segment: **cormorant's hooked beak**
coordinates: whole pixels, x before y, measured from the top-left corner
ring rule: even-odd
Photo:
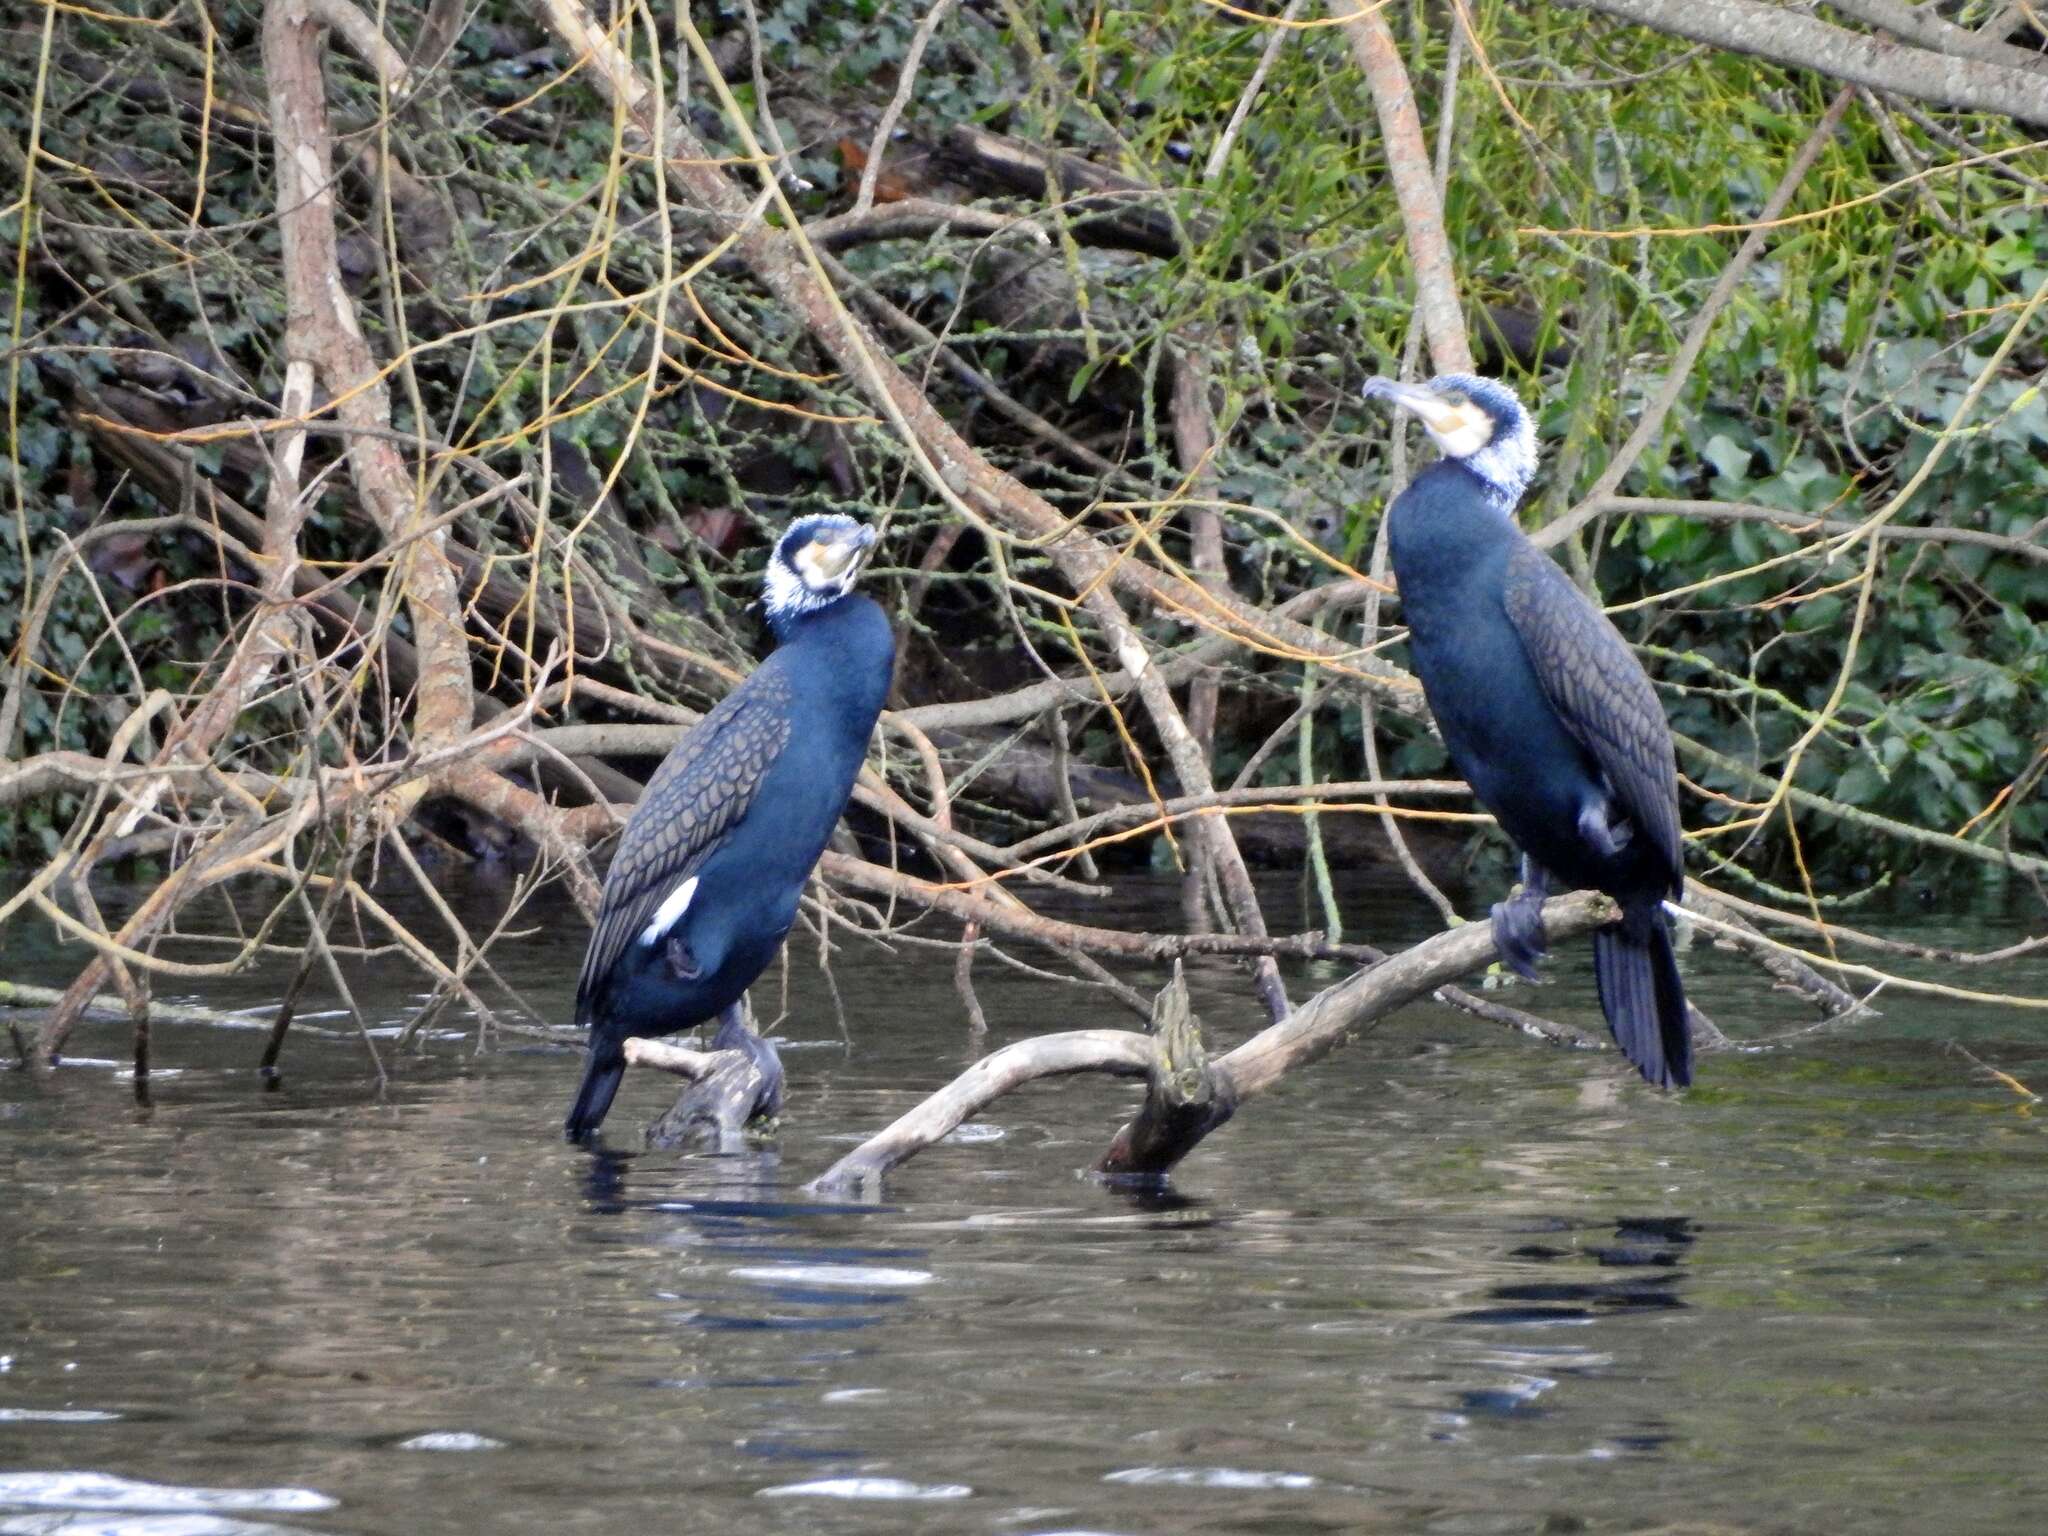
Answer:
[[[1363,385],[1362,394],[1365,399],[1383,399],[1418,416],[1431,431],[1440,437],[1448,437],[1465,423],[1473,408],[1467,403],[1452,403],[1441,398],[1427,386],[1407,383],[1384,377],[1373,377]]]
[[[815,545],[814,564],[821,579],[828,582],[840,581],[854,575],[876,542],[879,535],[874,527],[862,524],[827,539],[819,539]]]
[[[1455,387],[1446,389],[1443,378],[1429,385],[1412,385],[1376,376],[1362,388],[1366,398],[1384,398],[1419,417],[1442,452],[1454,459],[1470,461],[1489,447],[1496,435],[1496,424],[1486,411]]]

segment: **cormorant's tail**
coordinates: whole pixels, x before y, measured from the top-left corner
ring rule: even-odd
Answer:
[[[623,1075],[625,1064],[623,1052],[614,1044],[593,1041],[587,1051],[584,1075],[576,1098],[565,1121],[564,1136],[569,1141],[578,1142],[597,1130],[608,1112]]]
[[[1669,924],[1660,907],[1631,913],[1622,921],[1597,930],[1594,935],[1594,963],[1602,1009],[1620,1049],[1649,1082],[1662,1087],[1686,1087],[1691,1081],[1691,1046],[1686,1003],[1674,955]]]

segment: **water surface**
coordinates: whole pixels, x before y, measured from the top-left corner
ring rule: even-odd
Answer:
[[[970,1040],[945,962],[854,945],[835,964],[854,1042],[846,1048],[808,950],[790,969],[790,1115],[777,1140],[742,1155],[589,1156],[554,1139],[578,1067],[574,1056],[514,1043],[478,1057],[467,1033],[395,1059],[382,1093],[341,1017],[293,1038],[273,1090],[253,1073],[261,1034],[163,1027],[151,1108],[134,1104],[120,1027],[89,1025],[52,1089],[0,1074],[0,1533],[239,1536],[281,1531],[1410,1532],[2038,1530],[2047,1487],[2041,1383],[2048,1370],[2048,1179],[2040,1117],[1945,1046],[1952,1039],[2024,1080],[2048,1083],[2048,1048],[2026,1018],[1894,997],[1882,1019],[1764,1052],[1707,1056],[1691,1094],[1660,1096],[1605,1056],[1548,1049],[1421,1006],[1256,1103],[1184,1164],[1171,1199],[1116,1193],[1080,1177],[1135,1098],[1131,1086],[1084,1079],[1037,1085],[896,1175],[882,1207],[818,1204],[801,1185],[984,1049],[1042,1028],[1124,1023],[1093,995],[981,965],[990,1037]],[[1803,1015],[1746,966],[1695,945],[1684,961],[1700,1004],[1745,1037],[1799,1028]],[[541,1008],[567,1012],[583,937],[573,921],[542,911],[543,932],[502,952],[509,979]],[[1254,1005],[1234,972],[1197,969],[1196,1005],[1226,1044],[1249,1032]],[[1565,951],[1536,1006],[1594,1024],[1586,954]],[[361,1000],[378,1023],[404,1018],[413,981],[388,965],[364,975]],[[661,1082],[631,1077],[610,1125],[621,1147],[669,1098]],[[1358,923],[1391,941],[1419,922],[1406,901],[1356,895]],[[1981,915],[1915,930],[1983,945],[2018,935],[2012,921]],[[67,980],[73,953],[9,954],[15,979]],[[213,1007],[274,999],[275,972],[209,990]],[[2038,963],[2006,970],[1994,984],[2048,992]],[[1149,921],[1176,921],[1163,887]]]

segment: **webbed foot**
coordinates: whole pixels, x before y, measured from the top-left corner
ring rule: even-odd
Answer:
[[[720,1015],[719,1026],[712,1043],[713,1050],[737,1049],[747,1055],[759,1079],[752,1116],[757,1117],[772,1117],[780,1113],[785,1077],[778,1050],[773,1041],[754,1032],[746,1022],[741,1004],[734,1004]]]
[[[736,1002],[719,1014],[719,1026],[710,1044],[721,1059],[710,1075],[689,1085],[670,1109],[647,1131],[648,1146],[662,1149],[682,1146],[703,1137],[720,1152],[735,1153],[746,1147],[745,1130],[752,1122],[780,1114],[783,1096],[783,1071],[775,1044],[755,1034],[745,1021],[742,1004]]]
[[[1501,964],[1518,976],[1531,981],[1540,980],[1537,962],[1547,954],[1547,939],[1543,928],[1541,909],[1548,894],[1547,873],[1526,856],[1523,860],[1523,885],[1512,896],[1491,908],[1492,933]]]

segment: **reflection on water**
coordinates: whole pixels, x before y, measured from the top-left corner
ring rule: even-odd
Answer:
[[[466,1040],[433,1040],[377,1093],[350,1038],[294,1037],[273,1092],[252,1071],[260,1036],[163,1028],[153,1107],[128,1099],[121,1031],[95,1025],[52,1088],[0,1077],[0,1535],[259,1536],[263,1533],[694,1530],[745,1532],[1508,1532],[2036,1528],[2047,1474],[2037,1471],[2048,1267],[2041,1123],[1938,1046],[1954,1036],[2023,1079],[2048,1077],[2048,1048],[2009,1019],[1901,1005],[1881,1021],[1780,1052],[1710,1058],[1682,1100],[1648,1091],[1610,1059],[1545,1050],[1421,1008],[1246,1110],[1162,1192],[1105,1190],[1081,1178],[1136,1090],[1086,1079],[1034,1087],[900,1173],[881,1207],[817,1204],[801,1184],[974,1056],[945,967],[850,949],[835,962],[856,1045],[837,1050],[830,1002],[807,964],[792,969],[791,1067],[790,1116],[777,1143],[729,1156],[584,1154],[554,1137],[577,1060],[540,1048],[472,1055]],[[992,971],[977,978],[996,1045],[1041,1028],[1124,1021],[1075,993]],[[1703,1005],[1762,1034],[1799,1019],[1751,973],[1698,948],[1686,958]],[[567,921],[503,956],[510,983],[546,1006],[567,1007],[581,936]],[[1239,1038],[1255,1010],[1231,971],[1197,969],[1198,1006],[1220,1036]],[[1541,1005],[1591,1020],[1591,985],[1567,959]],[[613,1120],[622,1131],[655,1115],[668,1094],[632,1081]],[[373,1023],[396,1024],[412,1002],[362,984]],[[276,977],[237,981],[213,1002],[253,1005]]]
[[[1576,1251],[1533,1242],[1511,1250],[1510,1259],[1544,1264],[1577,1258],[1603,1268],[1647,1268],[1653,1272],[1606,1279],[1552,1277],[1540,1282],[1515,1283],[1489,1288],[1489,1297],[1504,1304],[1453,1313],[1453,1322],[1532,1325],[1590,1320],[1597,1308],[1677,1309],[1685,1305],[1675,1290],[1680,1276],[1673,1269],[1694,1239],[1688,1217],[1623,1220],[1616,1229],[1617,1245]]]

